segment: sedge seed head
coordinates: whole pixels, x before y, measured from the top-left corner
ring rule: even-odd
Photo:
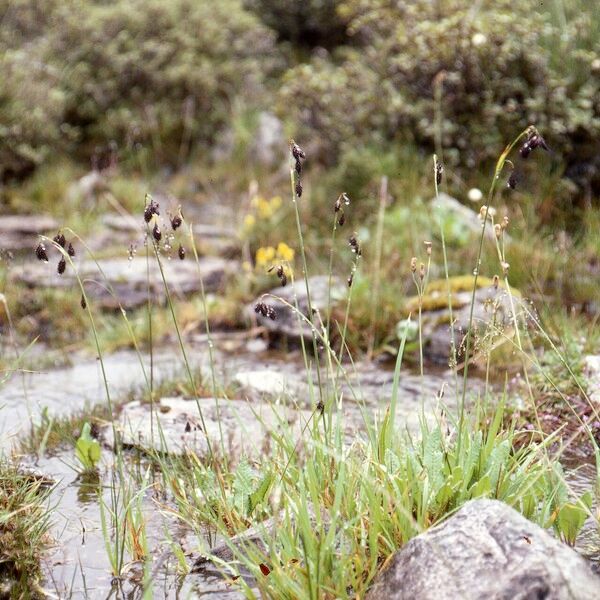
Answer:
[[[48,262],[48,257],[45,246],[41,241],[37,246],[35,252],[36,253],[36,257],[41,261]]]

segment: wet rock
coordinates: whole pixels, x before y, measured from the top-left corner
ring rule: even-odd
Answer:
[[[392,395],[394,372],[390,369],[380,368],[368,362],[357,362],[333,373],[328,373],[326,368],[321,368],[321,376],[324,401],[340,400],[345,421],[345,432],[348,440],[365,427],[364,418],[382,417],[390,402]],[[240,388],[240,395],[254,403],[263,401],[278,402],[284,401],[296,406],[311,408],[321,399],[316,385],[317,373],[313,367],[308,375],[299,353],[290,353],[289,358],[284,361],[272,358],[268,361],[246,361],[238,366],[233,380]],[[419,418],[422,406],[428,416],[433,415],[442,400],[445,409],[455,414],[457,409],[457,395],[452,375],[449,371],[438,375],[426,375],[422,378],[403,369],[399,376],[396,421],[399,427],[418,433],[420,425]],[[467,402],[481,392],[482,384],[471,378],[468,383]],[[312,393],[309,381],[313,381]],[[366,408],[363,414],[359,406]]]
[[[37,243],[39,235],[54,232],[59,228],[59,223],[52,217],[45,215],[4,215],[0,217],[0,250],[6,250],[11,251],[29,249],[33,249]]]
[[[474,600],[487,599],[524,600],[543,598],[547,600],[592,600],[600,597],[600,578],[592,573],[587,561],[570,548],[502,502],[491,500],[472,500],[446,521],[413,539],[394,556],[384,572],[379,575],[367,596],[367,600],[439,600]]]
[[[600,405],[600,355],[590,355],[585,357],[584,362],[584,371],[587,381],[587,393],[590,400],[596,407]]]
[[[215,558],[225,562],[232,562],[235,558],[235,554],[232,547],[242,550],[249,544],[256,546],[261,552],[268,553],[268,542],[276,530],[280,521],[285,517],[285,511],[280,511],[277,515],[261,522],[257,525],[249,528],[245,531],[232,537],[226,542],[219,543],[212,547],[206,555],[202,554],[195,560],[193,570],[199,570],[204,568]],[[313,504],[309,503],[307,508],[310,520],[313,525],[317,521],[315,509]],[[323,509],[320,516],[322,522],[328,527],[330,522],[328,512]],[[289,519],[295,523],[296,516],[293,513],[289,515]]]
[[[464,353],[464,338],[468,330],[471,308],[473,281],[473,276],[450,277],[449,282],[444,279],[429,282],[425,294],[422,299],[422,322],[424,353],[426,359],[448,365],[452,335],[450,324],[454,322],[454,335],[459,359]],[[514,324],[509,293],[502,285],[495,287],[491,279],[479,276],[473,311],[473,323],[475,330],[473,340],[475,352],[506,341],[514,331]],[[419,298],[415,296],[408,299],[404,307],[404,313],[411,316],[411,323],[404,319],[397,324],[397,334],[400,339],[407,330],[407,344],[418,347],[418,318]],[[523,301],[519,292],[513,289],[513,300],[518,319],[522,320],[524,316]],[[452,293],[452,320],[448,302],[448,283]]]
[[[165,302],[166,294],[157,260],[151,257],[149,279],[146,258],[139,255],[131,260],[124,258],[104,259],[100,261],[101,272],[95,262],[86,260],[77,265],[80,278],[85,281],[86,294],[106,309],[118,309],[120,304],[125,308],[131,308],[147,303],[147,283],[156,302]],[[220,291],[228,276],[236,271],[236,263],[215,257],[202,257],[197,265],[194,260],[181,261],[163,258],[162,263],[165,277],[171,294],[179,297],[199,291],[202,279],[206,293]],[[62,276],[58,275],[55,268],[48,264],[36,262],[25,264],[21,270],[12,274],[15,279],[32,287],[49,287],[71,289],[78,299],[80,295],[79,288],[74,272],[68,267]],[[112,287],[114,296],[106,287]]]
[[[233,561],[235,557],[232,546],[241,550],[248,544],[253,544],[263,552],[267,552],[268,546],[268,540],[273,534],[276,529],[279,519],[272,517],[247,530],[240,534],[233,536],[226,542],[219,543],[211,548],[207,554],[200,554],[194,562],[193,570],[198,571],[205,568],[212,563],[212,559],[216,558],[222,561],[229,562]]]
[[[291,408],[264,403],[250,403],[242,401],[208,398],[193,400],[181,398],[164,398],[154,404],[154,415],[149,404],[136,401],[123,406],[118,425],[123,443],[147,451],[154,450],[178,455],[192,453],[204,458],[210,456],[209,444],[215,453],[220,453],[223,445],[227,456],[235,460],[243,455],[253,457],[269,452],[272,443],[271,432],[279,432],[286,427],[291,427],[292,435],[299,436],[303,426],[311,416],[310,411],[298,411]]]
[[[293,284],[289,283],[284,287],[279,287],[262,296],[248,306],[246,310],[247,315],[264,327],[274,336],[297,340],[302,336],[308,341],[312,340],[311,327],[299,316],[297,311],[290,308],[287,304],[295,306],[297,301],[299,312],[308,318],[308,303],[305,282],[296,280]],[[320,313],[321,319],[325,321],[328,302],[329,276],[314,276],[309,278],[309,285],[312,309]],[[331,284],[331,307],[346,297],[346,288],[338,277],[333,277]],[[257,302],[262,302],[275,309],[276,318],[274,319],[256,313],[255,308]],[[313,321],[319,329],[321,320],[315,314]]]
[[[255,399],[265,396],[269,396],[274,398],[278,397],[299,396],[303,391],[307,391],[307,386],[301,377],[295,377],[291,374],[287,374],[278,370],[266,368],[254,370],[238,372],[235,377],[235,383],[241,387],[242,392]]]

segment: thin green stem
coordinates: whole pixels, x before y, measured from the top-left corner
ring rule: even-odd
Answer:
[[[313,307],[311,298],[306,255],[298,205],[298,199],[295,187],[295,171],[291,168],[290,173],[292,192],[292,198],[296,221],[297,231],[300,247],[304,278],[307,297],[308,313],[308,318],[311,325],[311,333],[317,378],[317,383],[319,390],[319,400],[323,404],[323,391],[321,379],[319,354],[316,339],[314,322]]]

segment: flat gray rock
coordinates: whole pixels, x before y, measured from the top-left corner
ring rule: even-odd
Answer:
[[[249,403],[244,401],[220,399],[204,398],[198,400],[181,398],[164,398],[155,404],[153,415],[149,404],[136,401],[125,405],[121,412],[118,423],[123,443],[146,451],[153,450],[178,455],[193,453],[204,459],[210,455],[208,439],[214,452],[221,453],[221,433],[225,454],[234,460],[243,455],[252,457],[269,451],[272,442],[271,433],[290,427],[294,436],[298,436],[312,413],[308,411],[297,411],[292,408],[264,403]],[[199,414],[198,405],[204,419],[204,424]]]
[[[294,339],[304,338],[308,341],[312,340],[311,326],[289,305],[296,307],[296,303],[301,314],[308,318],[308,298],[304,280],[297,280],[293,283],[289,283],[284,287],[278,287],[263,295],[247,306],[246,312],[250,319],[254,319],[271,333],[276,336]],[[313,310],[319,311],[322,320],[325,321],[328,304],[329,277],[326,275],[312,276],[308,279]],[[346,288],[338,277],[333,277],[331,281],[331,288],[330,301],[332,307],[346,297]],[[273,307],[276,313],[276,319],[271,319],[255,312],[255,305],[260,301]],[[318,330],[320,327],[320,321],[316,315],[313,320]]]
[[[413,539],[393,557],[386,569],[380,574],[367,595],[367,600],[596,600],[600,597],[600,578],[592,572],[587,561],[570,548],[502,502],[491,500],[473,500],[464,505],[457,513],[446,521]]]
[[[147,303],[147,286],[149,280],[151,293],[156,301],[163,302],[167,299],[160,271],[156,259],[150,258],[150,270],[148,279],[146,258],[139,255],[130,260],[126,257],[99,260],[101,271],[95,261],[87,260],[76,263],[80,278],[85,281],[86,295],[99,302],[102,308],[113,309],[119,308],[119,303],[125,308],[131,308]],[[216,257],[202,257],[198,264],[191,258],[183,261],[163,257],[162,262],[165,278],[172,295],[181,296],[199,291],[202,279],[206,292],[215,292],[221,289],[229,275],[235,271],[237,263]],[[58,254],[49,252],[51,263],[31,262],[12,272],[13,278],[32,287],[72,288],[79,298],[80,292],[76,277],[69,265],[63,275],[58,275],[54,262],[58,262]],[[107,286],[113,287],[114,296],[110,292]]]
[[[0,218],[0,250],[23,250],[31,248],[32,253],[37,243],[38,235],[54,232],[58,230],[59,224],[53,217],[45,215],[2,215]]]

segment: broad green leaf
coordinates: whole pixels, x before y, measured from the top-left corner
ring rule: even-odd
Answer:
[[[490,495],[492,487],[490,480],[487,474],[474,484],[469,490],[471,498],[486,497]]]
[[[101,453],[101,448],[99,442],[91,436],[91,429],[90,425],[87,421],[83,426],[81,434],[76,443],[76,456],[85,470],[91,470],[95,468],[100,459]]]
[[[247,513],[249,517],[252,514],[257,506],[264,501],[267,495],[273,480],[273,473],[269,471],[263,478],[259,484],[255,491],[250,494],[248,500],[248,509]]]
[[[558,513],[557,520],[557,525],[559,532],[563,537],[566,542],[570,545],[574,545],[577,537],[587,518],[592,502],[592,496],[590,492],[586,492],[580,499],[580,503],[568,503],[561,507]]]

